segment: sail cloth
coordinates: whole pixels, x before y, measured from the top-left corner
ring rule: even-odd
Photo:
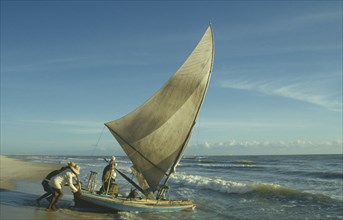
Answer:
[[[209,26],[201,39],[193,51],[184,63],[162,88],[142,105],[133,111],[119,119],[105,123],[113,135],[117,140],[136,168],[144,177],[148,184],[152,193],[156,191],[162,178],[167,175],[168,169],[176,163],[181,157],[184,150],[184,146],[188,141],[192,129],[205,95],[210,77],[213,63],[214,48],[213,37],[211,26]]]

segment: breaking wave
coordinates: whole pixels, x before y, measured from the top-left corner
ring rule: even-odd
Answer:
[[[202,176],[192,175],[188,175],[181,173],[175,175],[172,181],[177,184],[182,184],[189,185],[193,188],[197,188],[200,190],[211,190],[216,191],[221,193],[236,194],[246,194],[250,193],[264,197],[278,197],[294,199],[314,199],[314,198],[327,200],[331,200],[335,199],[322,194],[317,194],[309,193],[272,183],[243,183],[226,180],[218,178],[211,178]]]
[[[253,165],[257,164],[253,161],[247,160],[238,160],[240,161],[235,161],[232,163],[237,164],[252,165]]]
[[[201,176],[191,175],[186,175],[181,173],[177,173],[173,178],[172,181],[177,184],[185,184],[189,185],[203,189],[215,190],[216,191],[227,193],[244,193],[251,192],[255,189],[249,185],[248,184],[235,182],[221,179],[210,178]]]
[[[225,163],[227,164],[221,163],[204,163],[186,164],[183,163],[178,166],[183,167],[199,167],[216,168],[242,168],[246,167],[250,168],[259,167],[254,164],[250,164],[234,163]]]

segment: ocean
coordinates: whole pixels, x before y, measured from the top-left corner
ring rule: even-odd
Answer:
[[[91,215],[99,219],[200,219],[279,219],[343,219],[343,155],[294,155],[290,156],[186,156],[181,160],[176,172],[169,182],[170,189],[167,195],[172,199],[189,199],[197,205],[194,210],[175,213],[125,213],[112,214],[106,213],[96,213]],[[81,166],[80,180],[87,183],[90,171],[98,172],[98,187],[100,187],[102,170],[107,164],[101,156],[16,156],[16,158],[37,162],[58,163],[64,165],[69,161],[74,161]],[[131,163],[127,156],[116,156],[119,169],[129,174]],[[116,181],[119,185],[121,194],[129,193],[131,186],[118,173]],[[89,213],[78,212],[80,217]]]

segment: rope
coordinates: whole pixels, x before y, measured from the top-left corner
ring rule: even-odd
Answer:
[[[105,127],[106,126],[104,126],[101,133],[100,134],[99,139],[98,137],[97,143],[96,143],[91,155],[92,156],[94,156],[95,151],[98,146],[99,143],[104,131]]]
[[[128,181],[123,187],[122,185],[122,189],[126,189],[130,183]],[[131,176],[131,181],[133,178],[133,173]],[[132,187],[131,186],[131,188],[132,188]]]

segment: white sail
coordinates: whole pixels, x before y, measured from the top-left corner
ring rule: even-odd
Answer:
[[[213,63],[214,48],[213,37],[211,26],[209,26],[202,38],[185,62],[163,87],[142,105],[130,113],[119,119],[105,123],[113,135],[117,140],[133,163],[136,169],[143,175],[149,186],[152,193],[156,191],[160,182],[163,177],[168,175],[168,170],[178,162],[182,155],[189,138],[201,105],[205,95],[210,77]]]

